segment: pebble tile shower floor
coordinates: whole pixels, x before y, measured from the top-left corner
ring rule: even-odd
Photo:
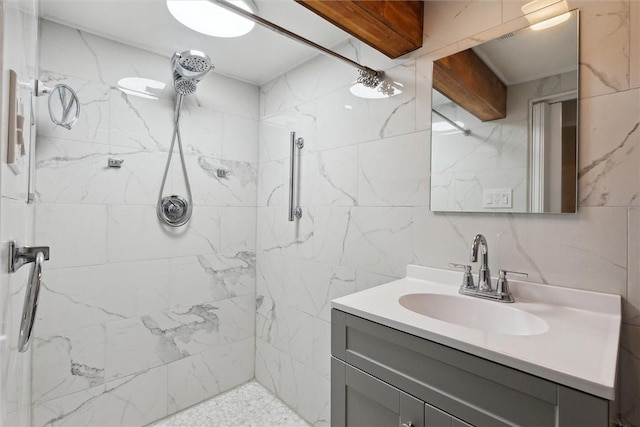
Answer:
[[[156,422],[148,427],[282,427],[310,427],[306,422],[264,387],[255,381],[251,381],[236,388]]]

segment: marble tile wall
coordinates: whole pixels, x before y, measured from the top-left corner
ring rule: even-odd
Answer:
[[[52,247],[51,259],[47,264],[33,345],[33,425],[144,425],[245,382],[254,376],[257,156],[259,90],[254,86],[210,73],[200,84],[196,96],[186,98],[181,120],[181,131],[195,204],[192,220],[186,227],[171,229],[158,223],[155,206],[171,140],[174,99],[168,55],[163,57],[48,21],[40,21],[40,78],[48,84],[66,83],[78,91],[82,112],[78,124],[69,132],[50,123],[44,103],[39,106],[36,169],[36,239]],[[185,194],[184,185],[176,149],[164,194]],[[157,81],[132,92],[123,78],[145,78]],[[109,157],[124,159],[121,169],[107,168]],[[217,178],[217,167],[229,170],[227,178]]]
[[[469,243],[476,233],[483,233],[489,240],[491,269],[506,268],[528,272],[532,281],[618,294],[624,298],[624,331],[622,338],[619,409],[627,424],[640,426],[640,254],[638,245],[640,196],[640,82],[638,75],[640,8],[636,0],[556,2],[525,17],[519,8],[528,1],[495,0],[473,1],[426,1],[424,47],[400,60],[390,61],[355,40],[338,46],[338,50],[370,66],[381,68],[395,81],[403,83],[403,93],[388,99],[366,100],[352,96],[348,89],[357,76],[354,70],[325,58],[317,58],[261,87],[259,164],[258,169],[256,378],[314,425],[329,425],[329,335],[328,308],[330,299],[401,277],[408,263],[447,268],[447,263],[467,260]],[[581,10],[579,208],[577,215],[447,214],[429,211],[431,97],[431,62],[435,59],[514,30],[568,9]],[[292,223],[286,221],[288,150],[288,133],[293,129],[306,139],[300,155],[300,201],[304,217]]]
[[[33,230],[34,210],[33,205],[27,204],[28,183],[29,179],[28,158],[32,148],[30,143],[32,130],[28,123],[24,130],[25,146],[27,153],[23,159],[23,172],[17,176],[7,165],[6,158],[8,139],[8,111],[9,101],[8,78],[10,69],[17,73],[19,82],[28,84],[36,76],[38,60],[37,55],[37,0],[2,0],[0,4],[0,64],[2,71],[0,94],[2,94],[0,113],[1,120],[0,133],[0,240],[2,247],[0,253],[0,295],[0,426],[30,426],[30,401],[31,351],[19,354],[17,350],[19,328],[29,269],[24,267],[12,275],[7,272],[8,258],[7,241],[16,240],[23,244],[33,244]],[[28,85],[23,85],[18,92],[23,112],[28,118],[32,99]]]

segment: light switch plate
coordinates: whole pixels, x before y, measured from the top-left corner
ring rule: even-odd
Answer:
[[[482,198],[483,202],[483,208],[494,209],[499,209],[512,208],[513,205],[512,200],[512,196],[513,190],[510,188],[502,188],[500,189],[484,189]]]

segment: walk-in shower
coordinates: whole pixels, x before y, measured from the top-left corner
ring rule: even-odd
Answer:
[[[191,217],[193,208],[193,201],[189,179],[185,161],[179,126],[180,113],[182,106],[183,96],[195,93],[198,83],[208,72],[214,68],[209,57],[205,53],[194,50],[190,50],[179,53],[175,53],[172,58],[171,63],[173,73],[174,87],[177,94],[174,117],[174,130],[164,173],[159,193],[156,211],[160,220],[173,227],[178,227],[187,223]],[[177,139],[183,175],[187,194],[187,198],[177,195],[162,196],[170,165],[176,139]]]

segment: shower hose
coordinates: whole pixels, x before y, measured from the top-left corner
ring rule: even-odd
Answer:
[[[186,166],[179,125],[180,113],[184,96],[178,93],[174,116],[174,129],[169,151],[166,165],[159,193],[156,211],[159,219],[168,225],[174,227],[179,227],[185,225],[190,219],[192,214],[193,204],[191,188]],[[176,195],[172,195],[163,197],[163,192],[170,166],[176,140],[178,141],[178,145],[183,175],[186,186],[187,196],[186,201],[183,197]]]

